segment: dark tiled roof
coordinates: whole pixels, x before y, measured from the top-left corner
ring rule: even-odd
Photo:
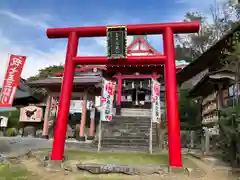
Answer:
[[[98,76],[82,76],[84,77],[80,77],[74,78],[74,82],[73,82],[74,84],[85,85],[94,85],[101,82],[102,81],[102,77]],[[41,87],[45,86],[61,84],[62,82],[62,78],[49,78],[45,79],[39,80],[28,82],[28,85],[32,87],[38,87],[42,86]]]
[[[14,98],[14,102],[17,99],[26,99],[26,102],[28,98],[36,99],[36,101],[38,101],[37,97],[34,96],[32,92],[30,87],[27,85],[26,84],[26,80],[25,80],[21,78],[19,84],[18,89],[17,87],[16,93]],[[3,88],[0,88],[0,93],[2,89]]]

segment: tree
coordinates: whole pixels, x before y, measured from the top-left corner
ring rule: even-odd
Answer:
[[[190,130],[195,129],[199,129],[201,126],[201,122],[199,116],[199,104],[194,100],[189,97],[189,92],[186,90],[181,90],[180,88],[179,99],[179,107],[181,127],[183,129]]]
[[[231,42],[231,48],[225,50],[225,58],[221,61],[224,67],[223,68],[228,70],[234,73],[235,78],[234,79],[234,95],[235,96],[233,100],[234,100],[234,104],[238,104],[239,103],[240,85],[240,31],[235,31],[237,32],[234,32]],[[236,103],[235,101],[236,99]]]
[[[224,68],[234,73],[235,78],[234,78],[233,82],[234,88],[233,107],[229,107],[221,110],[220,114],[219,127],[220,127],[221,145],[223,153],[225,159],[230,161],[233,165],[240,165],[240,149],[238,145],[238,140],[240,136],[240,129],[238,128],[240,124],[240,106],[239,101],[240,89],[239,91],[240,83],[240,32],[239,30],[235,32],[234,31],[232,38],[230,42],[232,43],[230,47],[231,48],[226,49],[224,53],[225,53],[225,57],[222,61]]]
[[[36,75],[28,78],[28,81],[38,80],[40,79],[44,79],[50,76],[60,72],[63,72],[64,68],[65,67],[61,64],[59,65],[55,65],[44,68],[39,70],[39,73]]]
[[[44,68],[39,70],[39,73],[37,75],[29,77],[27,80],[30,81],[38,80],[40,79],[44,79],[57,73],[62,72],[63,72],[64,68],[65,67],[61,64],[59,65],[55,65]],[[45,88],[32,88],[33,95],[38,96],[44,98],[42,99],[46,98],[47,94],[47,92]]]
[[[226,31],[234,26],[238,23],[240,8],[238,5],[234,4],[230,1],[222,4],[216,3],[216,2],[210,6],[211,20],[199,12],[190,12],[186,13],[184,20],[185,22],[198,21],[201,23],[201,28],[199,32],[194,34],[184,35],[176,35],[176,58],[179,59],[179,57],[186,57],[189,62],[193,61],[206,51],[208,49],[226,33]]]
[[[228,30],[234,27],[238,21],[237,22],[238,16],[238,9],[237,5],[232,2],[232,0],[230,0],[221,4],[220,4],[215,1],[210,7],[210,11],[212,16],[212,22],[213,20],[212,26],[212,30],[213,34],[212,34],[214,42],[218,41],[225,33]]]
[[[177,41],[176,42],[178,46],[176,47],[180,47],[179,46],[186,50],[187,48],[188,52],[190,61],[192,61],[198,57],[210,47],[212,43],[211,44],[212,40],[211,34],[212,36],[212,31],[211,26],[207,23],[206,18],[205,16],[198,12],[187,12],[184,19],[185,22],[198,21],[201,23],[201,28],[199,32],[194,34],[184,35],[177,35],[176,37]]]
[[[240,118],[240,106],[238,105],[234,107],[230,107],[222,110],[221,109],[219,122],[220,134],[220,146],[222,150],[222,158],[227,161],[232,163],[230,164],[235,165],[239,165],[240,155],[240,150],[238,145],[240,134],[239,128]]]
[[[185,60],[187,62],[191,62],[192,60],[191,49],[183,46],[179,44],[178,43],[175,47],[175,55],[177,60]]]

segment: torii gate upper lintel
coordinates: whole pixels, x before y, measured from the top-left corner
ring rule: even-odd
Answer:
[[[194,33],[199,31],[200,26],[200,22],[179,22],[175,23],[142,24],[132,25],[126,25],[128,35],[140,35],[144,34],[148,35],[153,34],[163,34],[164,55],[150,56],[133,56],[122,59],[115,60],[114,65],[127,65],[158,64],[165,64],[165,73],[164,77],[165,79],[167,116],[168,126],[168,136],[169,158],[169,165],[173,167],[182,167],[181,145],[180,138],[180,126],[178,108],[177,83],[176,82],[176,70],[174,48],[174,34],[179,33]],[[113,65],[113,62],[105,56],[94,56],[96,57],[88,56],[83,57],[81,56],[77,57],[78,41],[80,37],[97,37],[106,36],[107,32],[107,26],[94,26],[92,27],[84,27],[62,28],[53,28],[47,29],[47,36],[50,38],[68,38],[68,42],[64,72],[58,111],[51,157],[52,160],[62,160],[64,152],[66,131],[71,98],[75,67],[77,64],[84,65],[90,64],[107,65]]]

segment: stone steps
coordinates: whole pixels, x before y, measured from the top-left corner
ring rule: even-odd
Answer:
[[[125,116],[122,114],[124,116],[114,116],[112,121],[110,122],[102,122],[102,132],[101,147],[104,149],[120,149],[131,150],[135,149],[137,151],[142,151],[144,152],[149,151],[149,140],[151,120],[149,116],[146,116],[147,112],[149,115],[151,112],[150,110],[142,109],[123,109],[123,112],[126,113]],[[153,147],[157,147],[156,128],[156,124],[153,124],[153,135],[152,139]],[[135,118],[133,114],[134,112],[137,113],[141,114],[140,116],[136,117]],[[143,116],[144,112],[146,114]],[[96,140],[95,145],[97,142]]]
[[[139,137],[141,138],[132,137],[128,138],[128,139],[124,137],[112,138],[108,137],[110,138],[105,137],[104,140],[104,141],[108,142],[106,141],[110,142],[111,141],[128,142],[142,142],[149,141],[149,137]],[[153,137],[153,141],[156,141],[157,138]]]
[[[129,144],[125,143],[126,144],[115,145],[117,144],[101,144],[101,147],[104,148],[125,148],[127,150],[128,148],[132,148],[141,150],[141,148],[145,148],[147,149],[149,148],[149,144],[148,143],[136,144],[131,144],[133,143]]]
[[[111,146],[107,147],[109,146],[105,146],[101,148],[101,151],[106,151],[110,152],[108,151],[115,152],[125,152],[127,151],[130,152],[128,151],[133,152],[149,152],[149,147],[145,146],[142,146],[142,147],[131,145],[133,146],[127,146],[115,145],[117,146],[112,145]]]
[[[149,135],[144,135],[140,137],[136,136],[126,136],[122,135],[124,136],[113,136],[115,137],[108,136],[104,136],[104,140],[127,140],[125,141],[130,140],[141,140],[141,139],[145,140],[149,140]],[[156,138],[157,137],[153,135],[153,138],[151,139],[155,140]]]
[[[143,147],[143,146],[146,147],[144,146],[148,147],[149,145],[149,141],[132,142],[119,141],[103,141],[102,143],[101,141],[101,146],[105,147],[106,146],[110,146],[108,147],[117,145],[120,146],[125,146],[130,147],[128,146]],[[153,146],[156,146],[156,142],[153,142]]]
[[[150,117],[151,115],[151,109],[146,109],[130,108],[122,108],[121,111],[121,116],[126,117]]]

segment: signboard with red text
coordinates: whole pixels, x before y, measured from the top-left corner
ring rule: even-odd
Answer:
[[[103,86],[101,102],[101,110],[100,117],[101,121],[110,121],[112,120],[113,112],[113,105],[114,95],[116,83],[114,81],[110,81],[105,79],[103,81]]]
[[[152,101],[152,122],[156,123],[160,123],[161,119],[161,115],[160,100],[160,83],[157,81],[153,79],[152,80],[152,99],[151,97]]]
[[[16,91],[19,84],[20,78],[22,71],[24,65],[26,60],[26,56],[10,55],[10,57],[7,69],[3,83],[1,95],[0,100],[0,106],[8,107],[12,106]]]

